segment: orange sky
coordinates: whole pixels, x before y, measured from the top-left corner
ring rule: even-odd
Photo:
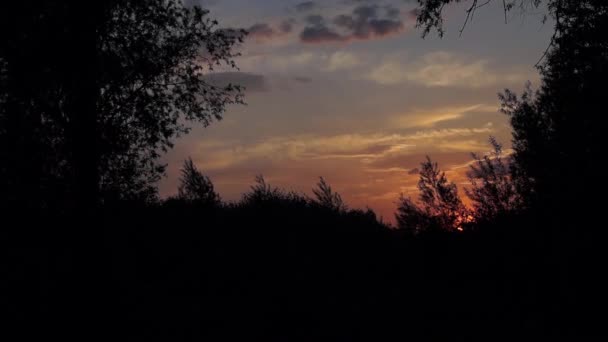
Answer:
[[[238,49],[243,53],[237,61],[241,71],[227,73],[223,69],[211,77],[214,82],[239,82],[247,87],[247,106],[231,106],[222,120],[205,129],[198,127],[188,136],[180,139],[165,159],[168,164],[168,177],[160,183],[162,196],[175,194],[182,161],[190,155],[204,173],[209,175],[224,199],[235,200],[248,190],[256,174],[263,174],[271,184],[287,189],[308,193],[322,175],[352,207],[370,207],[391,223],[400,192],[415,197],[417,176],[407,173],[430,155],[459,187],[462,194],[470,152],[482,153],[489,150],[488,137],[493,134],[508,147],[510,133],[507,118],[498,112],[499,103],[496,94],[506,88],[520,90],[526,80],[538,80],[534,65],[546,47],[552,30],[532,16],[525,21],[515,15],[505,24],[501,5],[484,6],[461,38],[458,32],[464,18],[463,7],[451,6],[446,17],[447,36],[440,40],[434,34],[423,40],[415,29],[411,14],[412,4],[399,0],[381,0],[370,2],[339,0],[318,1],[309,6],[299,6],[301,1],[268,0],[262,1],[224,0],[206,3],[223,25],[249,28],[255,34]],[[337,16],[350,17],[365,33],[338,24]],[[373,25],[379,22],[390,24],[381,31]]]

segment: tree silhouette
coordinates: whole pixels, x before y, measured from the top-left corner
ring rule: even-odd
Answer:
[[[428,156],[427,160],[421,164],[420,173],[420,179],[418,183],[418,187],[420,191],[420,200],[423,205],[426,212],[432,217],[436,218],[439,222],[440,226],[448,230],[459,228],[462,222],[469,216],[466,208],[459,197],[456,184],[447,180],[445,173],[440,171],[437,163],[432,161]]]
[[[406,232],[411,235],[415,235],[429,230],[434,228],[433,225],[434,223],[431,217],[410,198],[406,197],[402,194],[399,199],[399,203],[395,217],[398,230],[399,229]]]
[[[572,213],[571,220],[578,220],[581,216],[573,213],[597,206],[592,195],[604,186],[593,181],[598,166],[603,160],[604,153],[601,149],[603,120],[600,114],[604,106],[603,91],[607,75],[608,49],[607,38],[603,33],[608,27],[608,2],[599,0],[545,0],[549,13],[555,24],[554,35],[542,61],[538,66],[541,76],[541,85],[536,92],[527,84],[521,96],[510,90],[505,90],[500,96],[502,111],[510,117],[513,134],[513,147],[512,180],[524,206],[552,220],[551,212]],[[452,0],[421,0],[418,12],[418,25],[424,28],[425,35],[434,27],[442,33],[442,11],[445,5],[460,1]],[[544,2],[537,0],[512,0],[503,2],[506,11],[531,5],[537,7]],[[471,0],[468,14],[472,15],[475,9],[487,3]],[[565,198],[577,198],[576,211]]]
[[[187,202],[199,205],[210,206],[218,206],[221,202],[221,197],[215,192],[213,184],[210,179],[199,171],[194,164],[191,158],[189,158],[184,162],[181,173],[180,183],[178,189],[178,198]]]
[[[604,1],[585,0],[574,3],[565,1],[561,4],[560,11],[561,16],[557,18],[557,29],[553,47],[548,51],[546,60],[540,68],[542,85],[535,93],[528,86],[520,97],[508,90],[501,95],[503,112],[510,116],[513,129],[514,167],[514,178],[528,206],[545,211],[556,211],[573,214],[579,210],[586,211],[597,204],[592,195],[604,187],[594,181],[597,168],[605,159],[602,147],[602,130],[605,80],[608,75],[608,44],[604,31],[608,26],[608,4]],[[565,201],[564,197],[577,198],[576,211]]]
[[[346,210],[347,208],[342,199],[339,193],[333,191],[331,187],[325,180],[322,176],[319,181],[316,188],[312,190],[315,197],[315,203],[321,207],[340,212]]]
[[[308,200],[305,196],[293,191],[287,191],[271,185],[268,183],[262,175],[257,175],[255,178],[255,185],[251,186],[251,189],[248,193],[244,194],[240,204],[246,206],[270,208],[274,210],[280,211],[283,206],[299,206],[304,207],[308,205]]]
[[[605,84],[608,77],[608,36],[604,33],[608,28],[608,2],[601,0],[546,0],[549,15],[555,24],[551,43],[537,66],[541,76],[541,86],[534,92],[528,82],[521,96],[507,89],[500,96],[503,112],[509,116],[513,128],[511,178],[524,210],[508,220],[492,220],[489,225],[501,226],[506,223],[511,227],[526,227],[526,234],[517,237],[520,245],[527,239],[533,242],[536,253],[531,255],[529,261],[540,264],[548,271],[537,279],[538,284],[549,290],[539,291],[538,297],[547,302],[560,303],[552,310],[551,319],[558,318],[567,323],[574,322],[580,326],[590,327],[595,320],[591,303],[595,302],[604,290],[597,286],[597,270],[602,267],[600,254],[603,249],[603,232],[597,222],[603,222],[604,196],[608,189],[601,175],[602,165],[606,164],[606,155],[603,149],[605,98]],[[423,0],[417,23],[428,33],[430,28],[441,28],[441,10],[445,4],[459,2],[455,0]]]
[[[421,164],[419,172],[420,177],[418,184],[420,206],[416,205],[410,198],[401,197],[396,218],[398,223],[401,228],[412,232],[418,232],[429,229],[438,229],[446,231],[460,230],[463,229],[463,225],[469,221],[470,214],[459,196],[456,184],[448,181],[445,172],[440,171],[437,163],[432,161],[427,155],[427,160]]]
[[[92,7],[77,1],[48,1],[43,5],[21,4],[14,9],[2,8],[0,58],[5,66],[0,70],[4,97],[0,114],[7,123],[4,139],[10,143],[10,150],[19,150],[20,146],[29,154],[42,157],[28,158],[30,166],[15,160],[20,169],[41,170],[61,179],[57,182],[78,198],[78,206],[94,207],[104,198],[147,197],[154,192],[153,185],[165,168],[157,162],[161,153],[171,147],[173,139],[189,131],[186,121],[195,121],[207,126],[213,119],[220,119],[227,104],[242,102],[241,86],[235,85],[217,86],[206,81],[205,76],[219,66],[235,67],[233,47],[243,39],[244,31],[218,28],[218,22],[208,17],[208,11],[196,6],[187,8],[180,0],[100,1]],[[27,183],[16,171],[14,184]]]
[[[490,137],[489,141],[494,150],[491,153],[482,157],[476,154],[472,154],[475,161],[467,175],[472,187],[464,189],[468,197],[472,199],[474,203],[474,215],[477,221],[491,221],[500,216],[508,215],[521,208],[521,198],[511,178],[510,157],[505,158],[502,146],[494,137]]]

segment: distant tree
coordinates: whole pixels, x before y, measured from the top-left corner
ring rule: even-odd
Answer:
[[[286,191],[273,186],[266,182],[265,178],[261,175],[257,175],[255,178],[255,185],[251,186],[250,192],[244,194],[241,204],[250,205],[281,206],[290,205],[306,207],[309,202],[305,196],[293,191]]]
[[[267,183],[263,175],[257,175],[255,178],[255,185],[251,186],[251,191],[245,194],[243,198],[245,202],[265,202],[277,197],[281,196],[281,191],[277,188],[273,187]]]
[[[220,119],[227,104],[242,102],[241,88],[237,85],[218,86],[206,81],[206,74],[221,65],[235,68],[233,47],[243,39],[244,31],[218,28],[218,22],[208,17],[208,11],[196,6],[187,8],[180,0],[137,0],[84,2],[51,0],[43,2],[12,2],[10,6],[0,5],[0,90],[3,96],[0,100],[0,120],[6,125],[1,138],[8,146],[10,189],[34,180],[31,197],[41,196],[38,190],[54,183],[63,188],[79,207],[93,207],[106,198],[136,197],[154,192],[154,183],[164,171],[164,165],[157,163],[160,154],[170,148],[175,138],[188,132],[187,121],[197,121],[205,126],[215,119]],[[22,174],[21,170],[32,170],[27,174]]]
[[[432,161],[427,155],[427,160],[421,164],[419,174],[420,176],[418,184],[419,193],[419,205],[417,205],[409,198],[401,197],[396,219],[401,228],[417,232],[433,228],[450,231],[463,229],[464,224],[470,220],[470,213],[459,196],[456,184],[448,181],[445,172],[440,171],[437,163]]]
[[[333,191],[331,187],[325,180],[322,176],[319,181],[316,188],[312,190],[315,197],[314,199],[314,203],[324,208],[325,208],[340,212],[348,210],[342,199],[339,193]]]
[[[412,235],[415,235],[432,229],[433,220],[426,211],[421,208],[410,198],[406,197],[402,194],[399,200],[399,205],[395,216],[398,229],[405,231]]]
[[[215,192],[213,184],[209,178],[201,173],[194,164],[191,158],[188,158],[184,163],[181,172],[180,184],[178,190],[178,198],[194,204],[209,206],[218,206],[221,202],[221,197]]]
[[[499,216],[509,215],[521,207],[521,198],[512,180],[511,165],[510,157],[505,157],[502,146],[494,137],[490,137],[489,141],[494,150],[491,153],[482,157],[474,153],[472,155],[475,161],[467,175],[472,187],[465,189],[467,196],[473,200],[474,209],[473,214],[477,221],[486,220],[491,220]]]
[[[438,164],[427,157],[427,160],[421,164],[420,173],[420,179],[418,183],[418,187],[420,191],[420,200],[425,210],[430,216],[435,218],[439,221],[439,225],[445,229],[450,230],[460,228],[461,224],[468,218],[469,213],[459,197],[456,184],[448,181],[445,172],[441,172],[438,167]]]

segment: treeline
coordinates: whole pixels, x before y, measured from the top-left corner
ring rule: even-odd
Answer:
[[[4,309],[21,325],[11,324],[26,338],[55,335],[77,338],[122,336],[126,339],[156,340],[177,339],[184,340],[209,339],[227,341],[236,339],[305,340],[317,338],[390,340],[396,338],[465,336],[574,334],[581,325],[572,321],[562,325],[571,315],[551,306],[556,292],[547,287],[552,279],[539,271],[550,265],[534,240],[523,239],[510,228],[520,220],[496,222],[482,231],[428,230],[413,233],[403,229],[393,229],[379,221],[372,211],[349,209],[322,178],[311,196],[280,190],[266,183],[262,177],[238,202],[222,202],[207,178],[186,162],[177,197],[147,205],[134,202],[104,209],[89,221],[59,217],[25,217],[7,225],[1,240],[6,243],[9,282],[4,283]]]
[[[416,216],[427,219],[414,230],[408,220],[393,228],[380,221],[371,210],[350,209],[322,178],[309,196],[279,189],[260,178],[238,202],[223,202],[210,181],[189,160],[184,163],[177,196],[161,202],[126,202],[113,206],[105,206],[88,222],[80,216],[25,217],[7,224],[1,240],[7,243],[7,261],[4,308],[20,322],[22,336],[58,335],[76,338],[121,336],[130,339],[155,340],[177,339],[190,340],[205,338],[216,340],[253,339],[273,340],[326,338],[387,340],[420,336],[427,338],[474,336],[578,336],[594,325],[580,303],[560,300],[581,290],[564,281],[562,266],[545,234],[535,229],[542,223],[534,213],[518,212],[479,222],[471,215],[460,221],[450,210],[433,212],[448,198],[461,205],[453,195],[444,195],[428,210],[416,203]],[[420,197],[442,194],[433,184],[455,190],[441,175],[434,162],[423,163],[421,183],[430,186]],[[487,157],[478,163],[496,165],[498,160]]]

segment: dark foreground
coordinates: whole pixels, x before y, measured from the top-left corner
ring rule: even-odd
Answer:
[[[476,336],[494,338],[506,336],[572,336],[598,334],[601,316],[594,313],[599,285],[589,275],[601,273],[590,268],[593,248],[572,245],[566,254],[554,243],[529,230],[523,231],[521,217],[474,233],[428,233],[414,237],[389,229],[368,212],[354,211],[339,214],[323,208],[300,207],[283,203],[217,208],[203,208],[167,204],[160,207],[112,210],[87,219],[46,218],[35,221],[23,214],[2,229],[2,307],[9,315],[7,326],[20,341],[37,337],[87,340],[99,338],[118,340],[225,340],[308,341],[320,338],[339,340],[395,340],[414,336],[431,337]]]

